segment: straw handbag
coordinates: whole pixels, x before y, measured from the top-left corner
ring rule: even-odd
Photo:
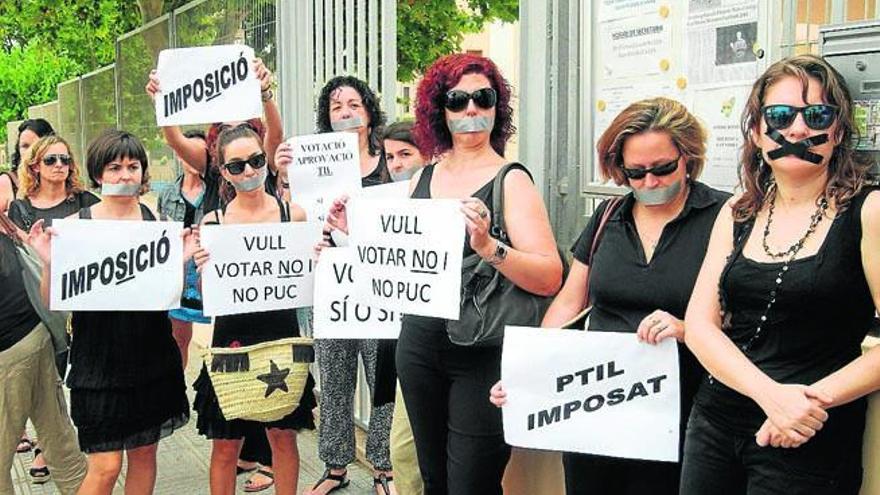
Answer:
[[[226,420],[241,419],[266,422],[276,421],[291,413],[299,404],[308,376],[310,363],[314,361],[313,339],[301,337],[283,339],[237,348],[211,348],[204,352],[210,378],[222,412]]]

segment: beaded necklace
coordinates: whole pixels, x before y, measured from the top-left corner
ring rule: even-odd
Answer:
[[[774,213],[776,193],[771,196],[768,213],[767,223],[764,229],[762,242],[765,253],[773,259],[787,257],[777,274],[774,287],[770,290],[768,302],[762,315],[758,321],[755,332],[745,345],[740,346],[743,352],[749,351],[762,334],[762,326],[766,323],[769,312],[775,303],[784,277],[788,271],[791,264],[795,259],[807,240],[815,231],[818,225],[824,217],[828,207],[828,202],[824,195],[820,199],[816,210],[812,216],[810,224],[808,228],[801,238],[784,251],[776,252],[771,251],[767,242]],[[727,310],[719,286],[719,297],[721,302],[722,322],[722,328],[729,329],[731,316]],[[733,260],[729,258],[728,263]]]

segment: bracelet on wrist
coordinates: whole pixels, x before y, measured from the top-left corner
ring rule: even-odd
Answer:
[[[485,257],[486,262],[493,266],[497,266],[501,264],[506,258],[510,247],[504,243],[499,240],[495,240],[495,247],[491,254],[486,259]]]
[[[272,100],[274,96],[274,93],[272,89],[266,89],[268,90],[261,91],[261,99],[264,103],[265,102]]]

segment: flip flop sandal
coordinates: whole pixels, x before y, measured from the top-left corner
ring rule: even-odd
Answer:
[[[40,485],[48,482],[51,477],[49,469],[46,465],[42,467],[38,468],[31,467],[29,470],[29,474],[31,478],[32,483]]]
[[[26,437],[22,437],[16,448],[16,453],[25,453],[29,452],[33,449],[34,445],[33,441]]]
[[[324,471],[322,476],[312,487],[313,491],[325,481],[334,481],[340,483],[326,492],[328,494],[335,492],[337,490],[347,487],[350,483],[347,477],[347,470],[340,474],[332,474],[329,468]]]
[[[380,473],[378,476],[373,478],[374,487],[378,487],[381,486],[385,495],[391,495],[391,490],[389,484],[391,482],[393,482],[393,476],[389,476],[384,473]]]
[[[270,482],[260,485],[255,485],[252,480],[253,479],[248,479],[244,484],[244,491],[248,493],[260,492],[274,485],[274,473],[263,469],[257,469],[256,473],[264,476],[270,479]]]

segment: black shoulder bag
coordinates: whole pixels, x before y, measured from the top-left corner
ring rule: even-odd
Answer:
[[[518,287],[482,258],[475,253],[466,257],[462,263],[462,271],[460,313],[459,320],[447,320],[447,331],[450,341],[458,345],[479,346],[496,346],[502,343],[505,325],[538,327],[553,298],[533,294]],[[503,181],[507,173],[515,167],[531,175],[525,167],[518,163],[510,163],[501,168],[493,182],[492,213],[492,223],[490,229],[490,236],[509,245],[510,241],[505,228],[503,212]],[[565,256],[559,253],[564,268],[567,266]]]

